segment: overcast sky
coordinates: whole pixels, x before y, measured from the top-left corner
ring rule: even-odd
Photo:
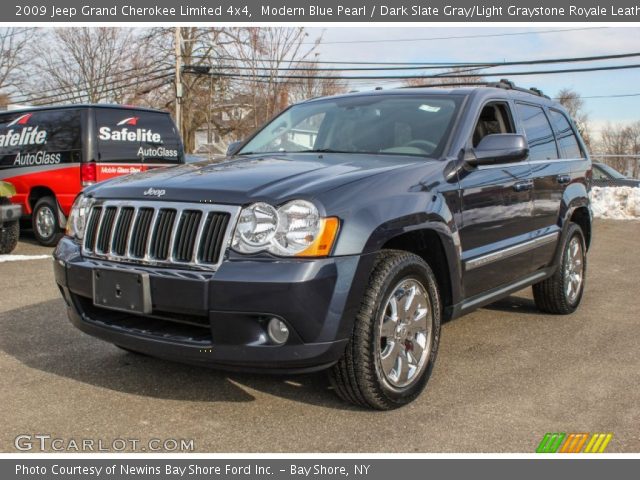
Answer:
[[[390,27],[360,28],[353,27],[325,28],[309,28],[310,40],[322,35],[323,42],[320,48],[320,61],[471,62],[488,62],[575,57],[640,52],[640,28],[596,28],[575,30],[582,27],[550,27],[535,28],[514,27],[506,28],[487,27],[477,28]],[[573,88],[586,98],[590,96],[640,93],[640,68],[627,70],[561,74],[538,76],[532,75],[511,77],[518,84],[525,87],[535,86],[554,97],[563,86]],[[636,97],[585,99],[594,130],[599,130],[605,122],[627,122],[640,120],[640,95]],[[625,59],[564,65],[539,65],[524,67],[510,66],[492,69],[498,71],[543,70],[606,65],[640,64],[640,56]],[[370,89],[376,86],[394,86],[392,81],[373,81],[357,82],[354,88]],[[465,37],[484,35],[484,37],[436,39],[432,37]],[[506,33],[511,35],[498,37],[485,36]],[[342,42],[360,42],[371,39],[377,42],[349,43]],[[419,39],[427,40],[396,41],[400,39]],[[501,77],[487,77],[493,81]],[[512,35],[521,32],[528,32],[523,35]],[[559,29],[572,29],[558,33]]]

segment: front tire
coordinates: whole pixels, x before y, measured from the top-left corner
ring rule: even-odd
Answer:
[[[48,196],[39,199],[36,203],[32,213],[32,226],[35,238],[42,246],[55,246],[61,237],[62,233],[58,218],[58,209],[56,200],[52,197]]]
[[[441,309],[440,298],[436,279],[429,265],[416,255],[406,252],[389,250],[380,253],[377,259],[355,323],[353,332],[342,359],[330,371],[330,379],[336,392],[342,399],[358,405],[381,410],[388,410],[400,407],[414,400],[424,389],[432,371],[437,354],[440,335]]]
[[[582,230],[576,223],[570,223],[562,249],[561,261],[554,275],[533,286],[533,295],[536,305],[542,312],[554,314],[569,314],[574,312],[580,303],[584,289],[587,260],[586,253],[586,244]]]
[[[16,247],[18,242],[19,236],[19,222],[20,221],[16,220],[11,222],[5,223],[4,225],[0,225],[0,254],[8,254],[12,252]]]

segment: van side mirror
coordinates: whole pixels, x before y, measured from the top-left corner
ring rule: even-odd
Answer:
[[[235,154],[239,149],[243,142],[241,141],[234,141],[229,144],[226,153],[227,156],[231,156]]]
[[[471,151],[467,159],[467,163],[473,166],[518,162],[526,159],[529,153],[528,145],[524,136],[519,134],[491,134],[484,137],[480,142],[476,148]]]

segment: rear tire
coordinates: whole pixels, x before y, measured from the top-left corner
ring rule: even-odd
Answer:
[[[62,236],[62,229],[59,223],[58,216],[58,207],[55,198],[48,196],[39,199],[36,203],[32,213],[32,226],[35,238],[42,246],[55,246]]]
[[[354,327],[351,339],[347,345],[344,356],[329,372],[331,382],[337,394],[344,400],[361,406],[382,410],[394,409],[413,401],[424,389],[432,371],[437,354],[440,335],[441,309],[439,292],[435,277],[429,265],[421,258],[411,253],[388,250],[380,253],[372,272]]]
[[[584,290],[587,261],[585,239],[581,228],[576,223],[570,223],[562,249],[560,264],[553,276],[533,286],[533,295],[536,305],[542,312],[554,314],[569,314],[574,312],[580,303]]]
[[[8,254],[12,252],[16,247],[19,239],[19,220],[14,221],[5,223],[4,225],[0,226],[0,254]]]

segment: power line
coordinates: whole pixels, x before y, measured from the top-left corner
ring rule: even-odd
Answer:
[[[640,92],[638,93],[612,94],[602,95],[580,96],[581,99],[594,99],[617,98],[638,97],[640,96]],[[258,83],[269,83],[269,81],[264,79],[238,78],[231,79],[247,85]],[[451,87],[456,86],[465,86],[458,84],[451,83],[449,84],[434,84],[433,87],[443,86],[443,87],[447,86]],[[289,85],[307,85],[307,82],[303,81],[295,81],[286,83]],[[392,80],[384,80],[387,82],[395,82],[396,78]],[[558,100],[562,97],[551,97],[555,100]],[[308,77],[309,81],[315,79],[315,77]],[[341,78],[337,76],[336,80],[341,80]],[[355,80],[360,82],[363,80]],[[468,85],[473,85],[476,83],[470,84]]]
[[[483,72],[482,75],[492,77],[501,76],[503,77],[510,76],[545,75],[552,74],[605,71],[640,68],[640,64],[629,64],[623,65],[579,68],[550,70],[524,71],[502,72]],[[360,76],[313,76],[312,78],[319,80],[332,80],[336,79],[345,80],[381,80],[392,79],[403,80],[410,79],[451,78],[465,78],[477,76],[477,73],[471,74],[467,74],[446,73],[435,75],[417,75],[413,76],[399,75],[382,75]],[[284,75],[250,74],[219,72],[209,72],[207,75],[218,77],[223,77],[238,78],[243,77],[250,78],[289,79],[309,79],[309,75]]]
[[[352,40],[321,42],[320,45],[343,44],[381,43],[402,42],[431,41],[444,40],[461,39],[480,38],[499,37],[554,33],[601,29],[610,28],[608,27],[586,27],[582,28],[559,29],[538,31],[527,31],[503,33],[452,36],[417,38],[387,39],[374,39]],[[301,42],[301,44],[311,45],[315,45],[317,42]]]
[[[51,95],[29,100],[32,102],[44,105],[54,103],[61,97],[65,100],[80,100],[86,97],[86,93],[81,90],[72,90],[70,95],[63,93],[60,95]],[[132,87],[140,84],[140,81],[136,81],[131,83],[123,85],[120,85],[107,89],[101,91],[102,94],[112,93],[120,89]],[[144,79],[144,82],[151,82],[155,80],[162,79],[173,76],[172,72],[167,74],[160,75],[153,77]],[[42,100],[46,100],[48,99],[56,99],[52,102],[42,102]],[[148,88],[151,90],[164,84],[164,83],[157,86]]]
[[[221,65],[211,66],[208,68],[215,68],[235,70],[260,70],[283,71],[380,71],[411,70],[426,70],[448,68],[490,68],[500,66],[533,65],[540,64],[573,63],[600,61],[636,57],[640,57],[640,51],[620,54],[611,54],[595,56],[524,60],[468,63],[446,63],[435,65],[427,63],[402,66],[364,67],[344,67],[340,68],[332,67],[302,67],[298,66],[278,67],[244,66]],[[188,69],[195,66],[185,65],[184,68]],[[242,59],[236,58],[232,59],[236,61],[243,61]],[[196,68],[203,68],[199,64]],[[227,57],[230,61],[233,57]]]
[[[618,94],[604,95],[584,96],[580,96],[580,98],[585,99],[591,99],[612,98],[616,98],[635,97],[640,96],[640,93],[630,93],[628,94]],[[555,97],[555,99],[560,99],[560,97]]]
[[[295,63],[306,64],[334,64],[339,65],[343,64],[352,65],[421,65],[448,66],[469,65],[469,62],[375,62],[353,61],[341,61],[319,60],[306,60],[295,60]],[[237,57],[225,56],[210,57],[195,55],[191,57],[194,58],[200,59],[211,58],[217,60],[230,60],[234,61],[239,60],[243,60]],[[279,63],[287,62],[291,63],[291,60],[274,59],[252,58],[252,61]],[[500,63],[498,62],[484,62],[487,63]]]
[[[135,72],[138,73],[151,74],[156,73],[160,71],[168,70],[174,67],[167,66],[162,68],[158,68],[154,70],[147,70],[148,67],[142,66],[123,70],[107,75],[103,78],[107,79],[121,75],[127,73]],[[112,83],[116,83],[120,81],[136,78],[136,75],[132,75],[111,81],[102,85],[108,85]],[[39,90],[38,94],[53,92],[60,90],[61,89],[58,87],[43,90]],[[23,98],[28,101],[30,94],[21,94],[16,97],[19,98]]]
[[[35,102],[52,98],[59,98],[62,94],[53,94],[34,98],[27,94],[22,94],[16,98],[12,98],[12,101],[24,101]],[[134,79],[139,79],[139,81],[134,83],[141,83],[149,80],[145,78],[140,78],[137,74],[106,82],[101,84],[101,87],[118,84],[119,83]],[[145,71],[145,74],[150,75],[161,72],[166,72],[172,69],[172,67],[165,67],[163,68],[150,71]],[[47,93],[61,90],[60,86],[46,90],[42,90],[37,93]],[[68,92],[75,93],[79,93],[83,92],[83,88],[79,87],[78,88],[72,89]],[[117,89],[125,87],[119,86],[107,91],[114,91]],[[118,75],[120,73],[115,73],[112,75],[105,78]],[[141,72],[144,69],[140,69]],[[62,95],[64,95],[63,91]]]
[[[85,95],[76,95],[78,96],[67,97],[63,100],[68,103],[72,103],[77,100],[83,100]],[[147,93],[147,92],[160,87],[169,83],[170,82],[164,81],[155,85],[148,87],[148,89],[141,93]],[[38,103],[38,106],[42,106],[55,104],[60,102],[54,101]],[[159,79],[165,78],[173,74],[161,76],[154,78]],[[101,93],[111,93],[117,89],[111,89]],[[133,86],[133,84],[127,86]]]
[[[594,96],[580,96],[584,99],[619,98],[636,97],[640,96],[640,93],[629,93],[627,94],[593,95]],[[247,84],[258,83],[269,83],[269,80],[260,77],[256,78],[247,75],[237,78],[231,76],[231,79],[237,81]],[[138,85],[140,82],[136,81],[128,84],[119,85],[110,89],[103,90],[103,93],[111,93],[120,89]],[[30,100],[42,104],[50,104],[56,102],[42,102],[42,100],[53,99],[59,99],[62,95],[51,95],[32,99]],[[64,100],[77,100],[81,99],[86,95],[79,90],[72,91],[73,95],[65,97]],[[303,77],[297,82],[286,82],[291,85],[305,85],[305,80],[311,80],[318,79],[318,77]],[[146,82],[172,77],[173,73],[169,73],[143,80]],[[390,79],[382,79],[387,82],[417,77],[395,77]],[[355,79],[360,82],[370,80],[370,77]],[[160,84],[149,88],[153,89],[168,83],[164,82]],[[456,86],[456,84],[446,84],[444,85],[433,85],[436,86]],[[339,81],[344,79],[340,77],[330,77]],[[122,79],[113,83],[121,83],[127,79]],[[276,79],[281,79],[285,77],[276,77]],[[165,68],[158,71],[166,70]],[[442,77],[433,77],[436,78],[444,78]]]
[[[547,59],[525,60],[521,60],[498,63],[490,66],[488,61],[484,66],[478,68],[488,68],[496,66],[554,63],[575,62],[584,62],[606,60],[624,58],[640,56],[640,52],[632,52],[630,53],[583,57],[574,57]],[[147,71],[146,66],[127,69],[111,74],[105,78],[109,78],[124,74],[134,72],[139,73],[152,74],[171,69],[173,67],[168,66],[164,68]],[[44,96],[34,98],[27,94],[22,94],[14,97],[14,101],[38,101],[44,99],[60,97],[56,94]],[[298,70],[303,71],[345,71],[353,69],[302,68],[292,67],[290,68],[281,68],[275,70],[292,71]],[[102,84],[104,86],[120,83],[137,77],[135,75],[125,77],[113,80]],[[230,69],[243,70],[254,69],[251,67],[238,67],[224,66],[219,68]],[[59,88],[52,88],[38,91],[39,94],[59,91]],[[380,78],[369,76],[361,80],[379,80]],[[435,75],[444,78],[447,72]],[[380,70],[389,70],[390,68],[385,67]],[[378,70],[373,68],[361,70]],[[463,64],[460,64],[458,68],[462,68]],[[258,70],[263,70],[266,68],[258,68]],[[401,71],[405,68],[399,68]],[[457,75],[462,72],[456,72]],[[76,91],[81,92],[78,88]]]

